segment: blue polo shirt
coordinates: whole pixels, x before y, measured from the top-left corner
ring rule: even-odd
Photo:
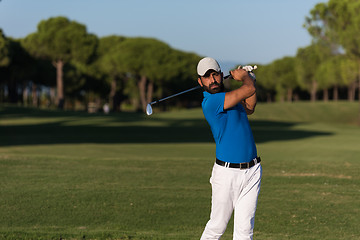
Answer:
[[[210,126],[216,145],[216,157],[220,160],[232,163],[237,163],[248,162],[257,157],[257,150],[246,112],[240,102],[235,106],[229,109],[225,110],[224,109],[225,92],[213,94],[207,92],[203,92],[204,98],[202,104],[203,113]]]

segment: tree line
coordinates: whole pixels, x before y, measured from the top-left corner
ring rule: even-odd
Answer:
[[[38,23],[37,31],[21,39],[8,38],[0,28],[0,103],[7,102],[36,106],[56,106],[61,109],[69,109],[88,108],[91,102],[97,110],[105,103],[109,103],[113,111],[124,109],[138,111],[145,110],[147,102],[196,86],[196,64],[201,59],[199,55],[174,49],[164,42],[151,38],[135,38],[113,35],[100,38],[88,32],[85,25],[70,20],[64,17],[53,17]],[[295,56],[286,56],[264,65],[253,63],[259,66],[257,70],[259,101],[278,101],[317,100],[321,97],[324,101],[335,100],[346,97],[349,101],[354,101],[360,88],[360,18],[358,14],[360,7],[360,0],[331,1],[317,4],[305,19],[304,26],[312,37],[311,45],[298,49]],[[173,99],[169,104],[185,107],[199,104],[202,94],[191,94]],[[232,81],[225,83],[228,89],[237,88],[239,83]]]
[[[87,32],[86,27],[81,24],[63,17],[54,17],[40,22],[37,27],[37,31],[21,39],[8,38],[0,29],[0,80],[1,87],[0,102],[6,101],[14,103],[21,102],[25,104],[29,98],[32,105],[39,106],[39,88],[48,89],[47,94],[44,98],[48,104],[55,105],[59,108],[74,108],[77,102],[81,102],[85,105],[90,102],[109,102],[114,110],[120,110],[121,103],[125,102],[136,110],[143,109],[151,99],[171,92],[183,84],[189,85],[195,73],[194,66],[200,58],[198,55],[177,50],[158,40],[147,38],[128,38],[121,36],[108,36],[100,38]],[[32,97],[26,93],[31,86]]]

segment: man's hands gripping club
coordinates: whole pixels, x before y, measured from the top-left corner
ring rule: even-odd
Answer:
[[[226,93],[225,96],[224,106],[224,110],[234,107],[236,104],[241,103],[245,109],[248,114],[253,114],[256,104],[256,100],[255,75],[250,71],[257,68],[256,66],[252,67],[250,66],[240,67],[239,68],[229,72],[234,80],[239,81],[243,83],[241,87],[232,91]]]
[[[257,69],[257,66],[245,65],[247,66],[240,66],[236,69],[232,71],[230,71],[230,75],[233,79],[238,81],[242,81],[243,74],[244,75],[246,75],[246,73],[255,81],[256,81],[256,77],[254,73],[253,74],[253,70]]]

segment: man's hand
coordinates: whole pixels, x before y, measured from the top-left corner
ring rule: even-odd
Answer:
[[[233,79],[237,81],[244,81],[247,76],[248,78],[248,72],[245,70],[241,68],[241,65],[239,68],[232,71],[230,71],[230,73]]]

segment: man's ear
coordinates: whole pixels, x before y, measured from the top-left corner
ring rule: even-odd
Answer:
[[[203,85],[200,77],[199,76],[198,81],[199,84],[202,88],[203,86]]]

